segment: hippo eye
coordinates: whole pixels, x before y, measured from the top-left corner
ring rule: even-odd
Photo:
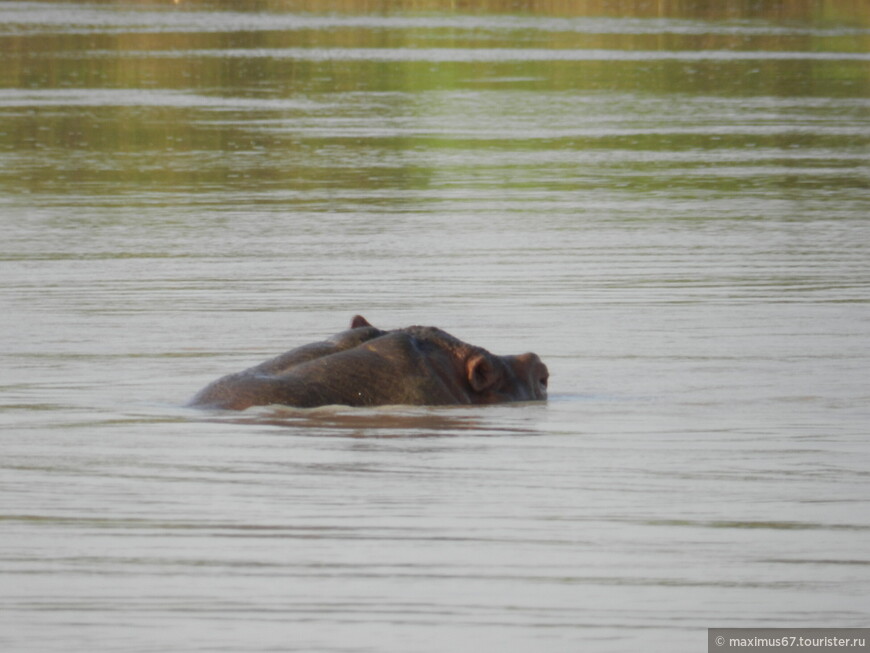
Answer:
[[[548,386],[548,377],[544,375],[539,381],[541,387],[546,390]]]

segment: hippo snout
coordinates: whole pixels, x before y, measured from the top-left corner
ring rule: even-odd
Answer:
[[[549,372],[547,367],[537,354],[529,352],[521,355],[520,358],[527,371],[526,374],[534,398],[542,400],[547,398],[547,392],[549,376]]]

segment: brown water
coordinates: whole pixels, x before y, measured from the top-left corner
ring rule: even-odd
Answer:
[[[541,14],[493,1],[468,14],[427,3],[330,4],[321,14],[309,3],[1,3],[0,8],[0,443],[0,647],[5,651],[700,651],[713,626],[867,626],[870,609],[870,15],[864,2],[796,2],[776,11],[738,2],[717,13],[698,3],[631,3],[552,4]],[[191,411],[181,405],[210,379],[344,329],[355,312],[386,328],[429,323],[500,354],[537,351],[552,370],[548,404],[484,408],[291,411],[269,408],[229,415]]]

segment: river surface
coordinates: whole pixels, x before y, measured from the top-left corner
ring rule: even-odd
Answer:
[[[739,2],[717,13],[708,3],[589,3],[554,3],[542,14],[492,0],[464,13],[433,2],[307,3],[0,3],[0,649],[10,652],[132,651],[529,652],[704,651],[707,627],[868,626],[870,615],[870,16],[865,2],[785,2],[766,13]],[[552,371],[548,403],[479,408],[257,409],[236,413],[194,411],[183,405],[205,382],[345,329],[356,312],[383,328],[433,324],[498,354],[537,352]]]

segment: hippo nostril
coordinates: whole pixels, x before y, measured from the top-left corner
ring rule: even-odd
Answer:
[[[539,383],[542,390],[546,391],[548,387],[548,376],[545,376],[540,378]]]

